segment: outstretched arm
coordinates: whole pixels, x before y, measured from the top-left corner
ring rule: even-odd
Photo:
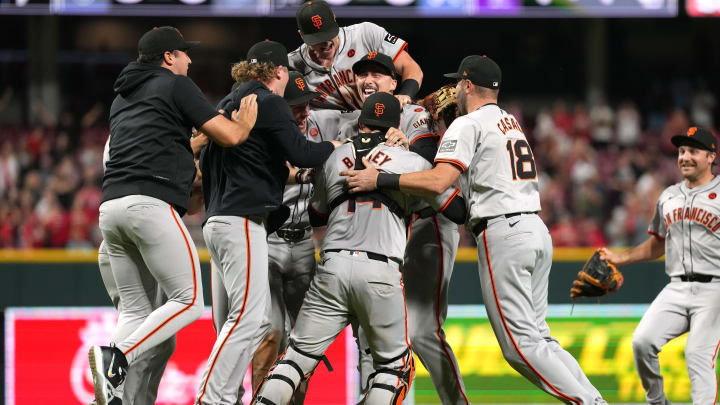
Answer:
[[[600,249],[600,259],[607,260],[612,264],[619,266],[642,261],[654,260],[662,256],[665,252],[665,247],[664,240],[656,235],[652,234],[644,243],[622,253],[615,253],[604,247]]]
[[[383,173],[378,177],[379,172],[373,168],[369,161],[363,156],[363,162],[367,168],[360,170],[350,170],[339,173],[347,178],[350,193],[375,190],[377,188],[402,191],[409,194],[422,196],[441,194],[456,181],[460,174],[460,170],[452,164],[444,163],[438,163],[433,169],[399,175]]]

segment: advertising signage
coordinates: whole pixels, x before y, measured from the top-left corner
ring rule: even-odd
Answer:
[[[632,17],[676,17],[678,12],[678,0],[330,0],[337,17],[374,18],[489,18],[496,17],[525,18]],[[41,15],[45,14],[131,16],[212,16],[277,17],[292,18],[301,1],[269,0],[0,0],[0,14],[18,14]],[[700,3],[713,0],[694,0]]]

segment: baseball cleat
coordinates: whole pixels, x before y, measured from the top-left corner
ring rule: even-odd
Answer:
[[[127,361],[123,353],[115,347],[101,346],[91,346],[88,356],[93,380],[95,398],[97,405],[122,405],[121,399],[115,396],[116,390],[124,381],[128,366]]]

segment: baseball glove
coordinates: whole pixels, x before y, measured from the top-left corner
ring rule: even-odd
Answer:
[[[601,260],[599,250],[597,250],[584,265],[582,269],[578,274],[577,279],[573,281],[572,287],[570,290],[570,297],[573,299],[580,297],[599,297],[618,290],[622,286],[624,279],[622,274],[614,265],[607,262],[607,260]]]
[[[423,99],[419,101],[419,104],[426,108],[434,120],[438,121],[442,112],[450,107],[455,107],[456,103],[456,93],[455,86],[451,85],[446,85],[428,95]]]

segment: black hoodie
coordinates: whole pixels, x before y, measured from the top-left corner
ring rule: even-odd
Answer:
[[[246,142],[234,147],[223,148],[213,143],[207,145],[201,155],[201,170],[203,174],[203,188],[206,212],[205,220],[215,215],[245,216],[266,214],[278,209],[282,204],[284,187],[288,174],[286,160],[298,167],[314,167],[322,165],[335,149],[330,142],[315,143],[310,141],[301,133],[285,100],[274,94],[263,84],[257,81],[250,81],[233,88],[232,92],[221,101],[217,108],[223,108],[227,113],[238,108],[243,97],[250,94],[257,94],[258,112],[257,120]]]
[[[123,69],[113,87],[117,95],[110,108],[110,130],[109,159],[103,181],[103,201],[138,194],[158,198],[173,206],[182,216],[187,208],[191,187],[195,174],[195,167],[190,143],[191,127],[199,128],[209,120],[218,114],[190,78],[174,74],[164,67],[133,62]]]

